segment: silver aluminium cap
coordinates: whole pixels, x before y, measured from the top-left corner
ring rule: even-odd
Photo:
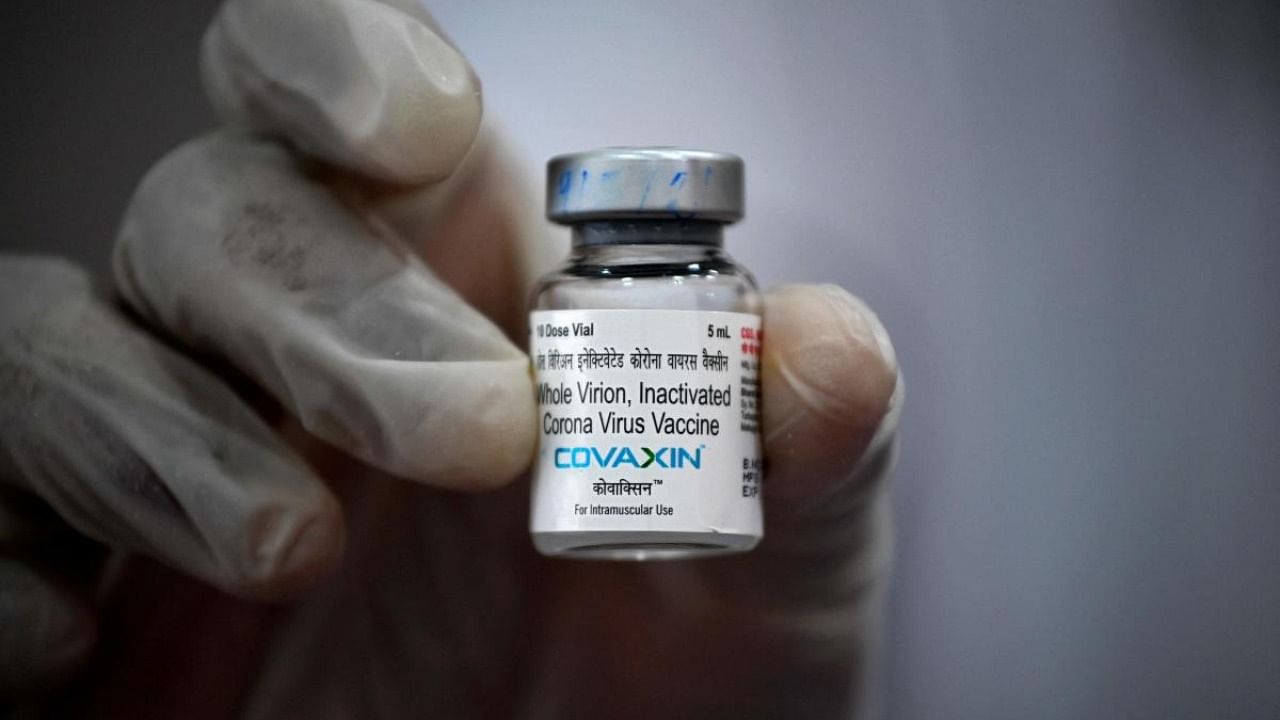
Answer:
[[[616,147],[557,156],[548,161],[546,212],[550,220],[564,224],[586,221],[631,218],[669,218],[731,222],[742,219],[744,210],[744,166],[741,157],[726,153],[667,147]]]

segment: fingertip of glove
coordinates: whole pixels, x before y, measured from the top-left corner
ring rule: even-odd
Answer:
[[[243,563],[238,565],[229,584],[233,593],[257,599],[278,601],[290,599],[323,579],[341,560],[345,543],[345,525],[340,506],[334,497],[327,495],[319,496],[306,510],[270,508],[259,511],[247,523],[245,536],[247,545]]]
[[[476,136],[482,110],[479,82],[467,61],[453,46],[419,18],[383,3],[360,0],[295,1],[279,3],[227,2],[205,35],[200,61],[207,91],[218,112],[228,120],[287,138],[300,150],[377,180],[395,184],[415,184],[443,179],[452,172]]]
[[[531,462],[536,441],[534,410],[531,391],[526,378],[523,382],[504,384],[494,388],[486,412],[475,418],[474,427],[476,442],[470,451],[476,472],[464,475],[460,489],[474,491],[493,490],[507,485],[527,470]]]
[[[421,423],[401,440],[407,444],[402,453],[403,468],[392,470],[425,483],[454,491],[479,492],[500,488],[510,483],[528,468],[536,441],[533,395],[526,359],[522,356],[516,360],[459,363],[452,378],[446,369],[439,381],[447,383],[452,400],[439,399]]]
[[[887,412],[896,382],[897,364],[891,342],[879,319],[862,301],[836,285],[784,286],[768,294],[766,320],[765,370],[777,373],[785,381],[772,389],[793,393],[808,412],[837,423],[863,425],[870,421],[874,424]]]
[[[345,527],[340,510],[335,502],[327,506],[325,510],[306,522],[291,538],[276,570],[277,584],[288,594],[309,586],[326,575],[340,562],[345,544]]]
[[[850,474],[891,409],[897,381],[897,364],[892,345],[878,318],[862,301],[835,285],[812,286],[797,285],[780,287],[766,295],[765,352],[762,363],[766,454],[770,462],[771,495],[811,494]]]

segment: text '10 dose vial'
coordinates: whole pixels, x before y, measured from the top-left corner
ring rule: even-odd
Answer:
[[[574,557],[641,560],[689,557],[749,550],[762,537],[759,363],[761,347],[760,300],[753,278],[723,251],[723,227],[743,216],[743,162],[734,155],[672,148],[613,148],[555,157],[548,164],[547,214],[550,220],[572,226],[572,252],[566,264],[541,280],[535,292],[530,320],[530,351],[535,373],[540,443],[534,471],[531,529],[535,546],[544,554]]]

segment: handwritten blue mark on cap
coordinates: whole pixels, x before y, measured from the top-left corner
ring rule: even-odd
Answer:
[[[638,208],[644,208],[645,204],[650,193],[653,181],[657,173],[656,168],[650,172],[645,184],[643,191],[638,204]]]

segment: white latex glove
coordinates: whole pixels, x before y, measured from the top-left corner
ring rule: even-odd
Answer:
[[[479,90],[467,64],[416,7],[361,0],[231,0],[205,38],[203,64],[215,104],[234,127],[177,149],[144,178],[127,213],[115,254],[116,287],[136,318],[117,310],[75,269],[46,259],[0,261],[0,544],[0,678],[9,688],[49,686],[95,650],[94,661],[50,711],[179,717],[286,716],[762,717],[849,714],[856,707],[887,551],[884,487],[900,399],[895,357],[883,328],[864,305],[837,288],[792,286],[767,293],[763,373],[767,536],[755,552],[739,557],[662,565],[556,562],[535,555],[528,540],[526,483],[478,496],[454,492],[503,486],[528,467],[536,428],[527,360],[488,318],[517,333],[541,221],[530,222],[500,147],[486,141],[466,153],[479,124]],[[78,534],[126,552],[87,599],[98,554]],[[259,602],[293,595],[285,607]]]

